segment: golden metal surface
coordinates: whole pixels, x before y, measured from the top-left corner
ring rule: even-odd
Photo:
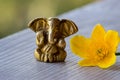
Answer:
[[[35,58],[39,61],[46,62],[60,62],[65,60],[66,56],[67,55],[65,49],[64,51],[66,44],[66,43],[64,39],[64,38],[69,36],[77,32],[78,30],[77,25],[76,27],[75,23],[70,20],[64,19],[60,20],[57,18],[47,18],[49,19],[43,18],[39,18],[35,19],[28,25],[30,29],[32,29],[36,34],[36,43],[38,47],[35,51],[34,54]]]

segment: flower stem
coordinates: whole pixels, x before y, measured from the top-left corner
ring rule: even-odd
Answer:
[[[116,52],[116,56],[120,56],[120,52]]]

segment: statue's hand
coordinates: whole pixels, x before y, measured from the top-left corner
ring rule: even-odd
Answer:
[[[66,43],[64,39],[62,38],[58,40],[57,46],[60,48],[64,49],[66,45]]]

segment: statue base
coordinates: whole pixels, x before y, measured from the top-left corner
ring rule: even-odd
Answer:
[[[34,53],[35,58],[39,61],[44,62],[51,62],[49,63],[56,62],[64,62],[65,59],[67,55],[65,50],[61,49],[56,53],[52,54],[48,53],[43,53],[38,49],[36,49]]]

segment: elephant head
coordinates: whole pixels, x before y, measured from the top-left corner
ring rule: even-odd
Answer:
[[[54,44],[57,38],[64,38],[69,36],[77,32],[78,30],[77,25],[76,27],[75,23],[70,20],[64,19],[60,20],[57,18],[47,18],[49,19],[43,18],[38,18],[36,19],[31,22],[30,21],[29,28],[30,28],[35,32],[37,33],[38,32],[42,30],[48,33],[48,42],[52,44]]]

